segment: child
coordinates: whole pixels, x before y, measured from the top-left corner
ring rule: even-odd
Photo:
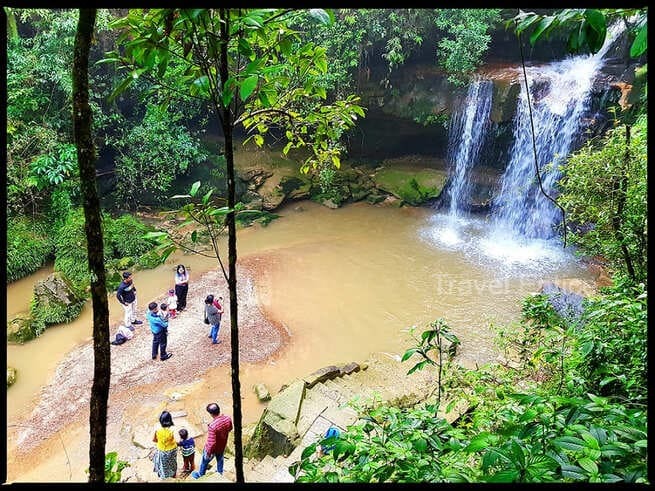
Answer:
[[[169,319],[170,315],[168,311],[168,304],[166,303],[161,303],[160,306],[160,310],[159,315],[162,319],[167,321]]]
[[[176,317],[177,307],[177,296],[174,289],[170,289],[168,292],[169,295],[167,299],[168,309],[171,318],[175,318]]]
[[[188,431],[183,428],[179,430],[180,437],[182,440],[176,444],[181,448],[181,452],[183,459],[183,472],[189,472],[195,470],[194,460],[195,452],[195,444],[194,439],[188,437]]]

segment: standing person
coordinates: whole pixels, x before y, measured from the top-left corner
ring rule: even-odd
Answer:
[[[171,318],[175,318],[176,314],[178,299],[174,289],[170,289],[168,293],[169,295],[167,299],[168,309]]]
[[[128,271],[124,271],[122,275],[124,280],[120,284],[117,290],[116,297],[123,307],[125,311],[124,320],[124,324],[127,328],[132,324],[142,324],[142,321],[136,319],[136,310],[137,306],[136,289],[133,283],[132,273]]]
[[[160,354],[160,360],[164,361],[168,359],[172,356],[172,353],[166,353],[167,337],[168,321],[163,319],[158,312],[158,304],[155,302],[151,302],[148,306],[148,311],[147,316],[152,334],[153,332],[152,354],[152,358],[154,361],[157,357],[158,347]]]
[[[205,300],[205,319],[209,321],[210,327],[210,332],[208,336],[212,339],[212,344],[219,344],[218,336],[220,325],[221,317],[221,313],[218,308],[214,304],[213,295],[208,295]]]
[[[215,456],[216,458],[216,469],[218,473],[223,474],[224,458],[224,451],[226,446],[229,433],[233,428],[233,424],[230,416],[220,414],[220,408],[217,403],[209,403],[206,408],[207,412],[214,418],[208,425],[207,439],[203,449],[203,453],[199,470],[192,473],[191,476],[196,479],[205,474],[208,465]]]
[[[153,471],[162,479],[170,477],[176,477],[177,465],[177,443],[173,432],[170,427],[174,425],[170,412],[166,411],[162,411],[159,420],[161,427],[155,431],[153,440],[156,444],[156,450],[153,461],[154,467]]]
[[[189,274],[184,265],[180,264],[177,267],[175,277],[175,293],[177,297],[177,311],[181,312],[186,308],[188,288]]]
[[[195,442],[193,438],[188,436],[188,432],[185,428],[179,429],[179,433],[181,440],[177,444],[180,448],[183,459],[183,471],[187,473],[195,470],[194,458],[195,456]]]

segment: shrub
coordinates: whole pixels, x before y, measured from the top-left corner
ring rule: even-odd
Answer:
[[[32,220],[26,217],[9,217],[7,225],[7,282],[12,282],[33,273],[43,266],[53,256],[54,250],[53,242],[47,232],[46,226],[43,222]]]

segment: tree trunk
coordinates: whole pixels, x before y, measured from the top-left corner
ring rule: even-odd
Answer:
[[[623,256],[627,271],[632,281],[635,281],[636,277],[630,254],[625,243],[625,239],[622,228],[623,222],[623,213],[627,196],[628,176],[628,169],[630,157],[630,126],[626,124],[626,148],[623,165],[621,169],[621,174],[614,182],[613,191],[616,195],[617,204],[615,213],[612,219],[612,223],[616,240],[619,242]]]
[[[235,212],[231,211],[227,216],[228,236],[228,283],[230,299],[231,347],[231,372],[233,407],[236,482],[244,483],[242,440],[242,417],[239,372],[239,348],[237,286],[236,268],[237,258]],[[233,210],[235,205],[235,181],[233,143],[233,117],[230,107],[224,107],[222,121],[225,140],[225,154],[227,173],[228,208]],[[220,72],[221,84],[224,88],[229,77],[228,56],[227,48],[229,39],[229,14],[226,9],[220,9],[221,25],[221,51]]]
[[[88,76],[88,61],[96,14],[96,9],[80,9],[79,19],[74,48],[73,75],[73,120],[84,212],[93,309],[94,375],[90,401],[89,431],[90,435],[89,458],[89,483],[104,483],[107,408],[110,380],[110,357],[109,322],[104,263],[103,239],[100,206],[96,186],[95,151],[92,138],[92,121],[89,103]]]

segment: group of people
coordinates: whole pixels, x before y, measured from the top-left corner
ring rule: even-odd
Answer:
[[[169,319],[176,317],[178,313],[186,310],[189,278],[189,273],[184,265],[180,264],[176,267],[174,289],[169,289],[166,301],[160,304],[153,302],[149,302],[146,315],[153,337],[151,358],[156,361],[158,354],[161,361],[171,358],[172,353],[166,351],[167,345]],[[134,326],[144,323],[136,318],[137,306],[136,288],[133,281],[133,274],[127,270],[123,274],[123,279],[117,290],[116,297],[124,309],[124,322],[119,327],[114,340],[111,344],[121,344],[134,336]],[[212,339],[212,344],[217,344],[221,342],[218,337],[223,310],[222,302],[224,297],[214,298],[214,295],[208,295],[205,299],[205,323],[211,325],[208,337]]]
[[[224,467],[224,453],[230,431],[234,428],[230,417],[221,413],[219,405],[215,403],[211,403],[206,406],[206,410],[212,417],[212,421],[208,423],[207,437],[204,446],[199,470],[195,471],[195,442],[186,429],[182,427],[178,432],[180,440],[176,440],[172,429],[174,425],[171,413],[164,410],[159,417],[160,427],[155,432],[153,440],[156,444],[156,449],[153,457],[154,471],[161,479],[172,477],[177,477],[177,459],[178,447],[183,458],[183,474],[191,473],[194,480],[205,474],[211,461],[216,457],[216,471],[222,474]]]

